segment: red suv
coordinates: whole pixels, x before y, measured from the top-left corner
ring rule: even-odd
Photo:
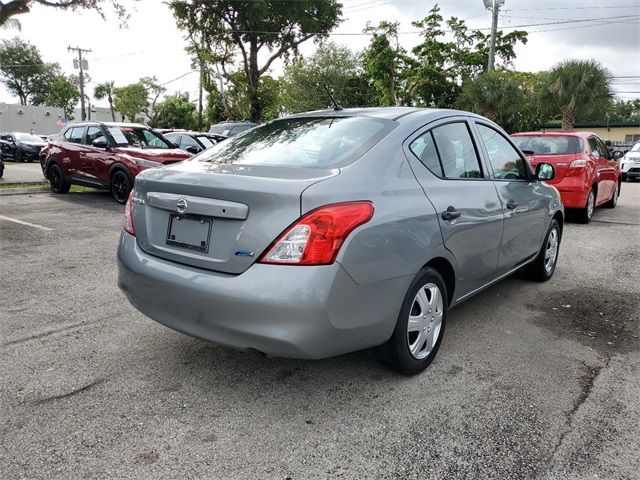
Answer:
[[[595,207],[601,206],[615,208],[620,191],[621,179],[620,167],[603,141],[592,132],[537,132],[517,133],[511,136],[514,143],[525,153],[534,169],[539,162],[552,163],[555,168],[555,178],[548,182],[559,190],[565,208],[575,209],[581,222],[587,223],[591,220]]]
[[[110,190],[116,201],[125,204],[135,177],[141,170],[179,162],[191,157],[189,153],[180,150],[160,134],[143,125],[135,124],[96,122],[84,122],[68,126],[57,139],[44,147],[41,156],[41,163],[44,175],[49,180],[52,191],[56,193],[67,193],[72,184]]]

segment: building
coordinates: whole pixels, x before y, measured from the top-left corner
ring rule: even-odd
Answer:
[[[640,140],[640,119],[638,120],[633,120],[601,122],[576,122],[574,126],[574,130],[581,130],[593,132],[601,138],[610,141],[615,144],[632,144]],[[555,123],[540,125],[540,129],[544,131],[560,131],[560,125]]]
[[[64,112],[62,108],[42,106],[22,105],[0,103],[0,131],[19,132],[24,132],[28,133],[32,131],[37,134],[46,135],[58,133],[64,125]]]

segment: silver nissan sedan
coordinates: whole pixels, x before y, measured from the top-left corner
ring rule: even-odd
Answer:
[[[554,177],[554,166],[541,162],[534,174],[524,156],[500,127],[483,117],[462,111],[393,107],[310,112],[272,121],[225,141],[183,163],[140,173],[126,207],[118,252],[120,288],[136,308],[154,320],[183,333],[234,348],[258,350],[268,355],[318,359],[375,346],[381,360],[407,375],[421,371],[434,359],[443,337],[448,311],[474,294],[517,271],[525,269],[534,280],[547,281],[554,273],[565,216],[558,191],[544,182]]]

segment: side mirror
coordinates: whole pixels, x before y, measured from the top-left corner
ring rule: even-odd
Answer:
[[[99,148],[104,149],[108,148],[108,145],[104,137],[99,137],[101,138],[97,138],[92,142],[92,146],[96,148]]]
[[[623,157],[624,156],[624,152],[620,151],[621,150],[617,150],[613,152],[613,159],[616,160],[617,160]]]
[[[555,176],[555,169],[553,165],[548,163],[538,163],[536,170],[536,178],[541,181],[547,181],[552,180]]]
[[[607,139],[607,140],[604,141],[605,145],[608,147],[609,147],[613,144],[612,143],[611,141]]]
[[[198,147],[192,145],[187,147],[186,146],[186,151],[190,153],[195,155],[201,151]]]

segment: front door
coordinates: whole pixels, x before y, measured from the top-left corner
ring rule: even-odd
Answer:
[[[476,128],[495,185],[504,211],[504,229],[497,272],[504,274],[515,268],[524,261],[536,255],[540,249],[544,233],[544,224],[548,212],[546,195],[540,189],[540,183],[533,178],[523,158],[504,134],[488,124],[476,122]]]
[[[89,126],[85,138],[85,147],[83,161],[83,169],[87,175],[87,179],[101,185],[108,185],[109,181],[108,176],[109,165],[108,164],[109,152],[104,148],[93,147],[93,142],[100,139],[105,140],[104,134],[102,130],[99,126]]]
[[[444,245],[454,256],[457,263],[457,278],[456,293],[458,299],[484,286],[496,277],[498,259],[503,227],[502,208],[495,186],[486,174],[470,132],[470,127],[466,120],[458,119],[434,124],[411,136],[405,143],[405,152],[416,177],[438,214]]]

